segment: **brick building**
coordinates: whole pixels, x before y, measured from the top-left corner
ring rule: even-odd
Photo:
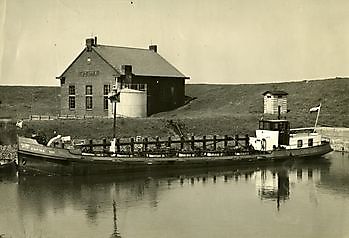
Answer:
[[[280,108],[280,113],[282,114],[287,113],[287,95],[289,94],[283,91],[267,91],[263,93],[264,97],[264,113],[267,114],[278,114],[279,106]]]
[[[140,88],[146,89],[147,95],[147,113],[148,115],[163,111],[167,111],[183,105],[185,96],[185,79],[189,79],[157,53],[157,45],[152,45],[147,49],[112,46],[97,44],[97,37],[86,39],[86,46],[78,56],[57,79],[60,79],[61,91],[60,95],[61,109],[61,115],[96,116],[107,116],[110,109],[110,105],[108,101],[108,94],[112,86],[117,82],[121,87]]]

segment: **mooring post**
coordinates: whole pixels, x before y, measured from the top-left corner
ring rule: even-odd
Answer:
[[[248,134],[244,135],[246,136],[245,141],[246,148],[247,147],[249,147],[249,135]]]
[[[130,147],[131,153],[134,153],[134,138],[131,138],[130,141]]]
[[[171,150],[171,137],[168,137],[168,146]]]
[[[116,139],[116,142],[117,152],[120,152],[120,139]]]
[[[93,141],[91,138],[89,141],[89,148],[90,152],[93,152]]]
[[[156,140],[156,148],[159,149],[160,149],[161,146],[159,141],[159,137],[157,135]]]
[[[106,139],[107,138],[103,138],[103,143],[102,141],[103,145],[103,152],[105,152],[107,150]]]
[[[228,137],[226,134],[224,137],[224,149],[227,149],[228,145]]]
[[[144,144],[144,151],[147,151],[148,149],[148,138],[146,138],[148,137],[144,138],[143,142]]]
[[[191,136],[191,149],[194,150],[195,148],[195,140],[194,136]]]
[[[213,137],[213,150],[216,150],[217,146],[217,139],[215,134]]]
[[[203,150],[206,151],[206,136],[203,136],[203,143],[202,141],[203,145]]]

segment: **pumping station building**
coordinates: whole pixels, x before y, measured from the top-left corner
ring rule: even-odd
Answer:
[[[171,110],[183,105],[185,97],[185,79],[189,79],[161,56],[158,54],[156,45],[150,45],[148,49],[133,48],[116,46],[102,45],[97,43],[97,37],[86,39],[86,46],[77,57],[57,79],[59,79],[61,91],[60,96],[60,115],[87,116],[107,116],[112,117],[113,113],[113,107],[108,99],[108,95],[115,84],[120,94],[119,99],[116,105],[117,115],[129,117],[142,117],[156,113]]]

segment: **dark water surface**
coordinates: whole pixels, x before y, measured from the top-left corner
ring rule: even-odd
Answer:
[[[185,171],[181,170],[159,173],[135,174],[131,176],[69,177],[0,176],[0,234],[4,237],[113,237],[162,237],[298,237],[349,237],[349,154],[332,153],[322,158],[304,162],[295,162],[289,161],[281,164],[269,166],[257,166],[253,168],[239,167]]]

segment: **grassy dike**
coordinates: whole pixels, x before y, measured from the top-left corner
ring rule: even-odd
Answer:
[[[308,109],[315,106],[322,102],[322,107],[318,125],[337,127],[349,127],[349,78],[337,78],[336,79],[318,80],[295,82],[264,84],[218,85],[186,85],[186,95],[195,99],[186,105],[173,111],[160,113],[147,118],[138,119],[126,118],[117,119],[117,135],[121,137],[142,136],[154,137],[158,136],[163,137],[176,135],[169,124],[170,120],[178,123],[187,135],[233,135],[253,134],[258,125],[258,121],[263,115],[263,98],[262,93],[268,90],[283,90],[289,93],[288,98],[288,108],[292,111],[285,116],[291,121],[291,127],[310,127],[314,125],[316,113],[310,114]],[[43,115],[57,115],[59,111],[58,87],[20,87],[0,86],[0,116],[7,116],[18,119],[27,117],[34,114]],[[54,129],[63,135],[70,135],[74,138],[84,138],[99,139],[112,137],[113,119],[87,119],[84,120],[25,121],[23,129],[18,130],[18,134],[27,136],[35,131],[51,137]],[[275,116],[264,116],[264,118],[275,118]]]
[[[141,136],[153,138],[157,136],[161,137],[176,136],[176,133],[170,125],[170,120],[179,124],[183,132],[188,135],[195,135],[199,136],[208,135],[233,135],[237,134],[242,135],[248,134],[253,135],[255,130],[258,126],[258,120],[263,114],[237,114],[237,115],[209,117],[181,118],[173,117],[169,118],[161,117],[155,117],[139,119],[132,118],[118,118],[117,121],[116,133],[118,137],[128,137]],[[75,139],[93,139],[112,138],[113,130],[113,119],[87,119],[85,120],[63,120],[41,121],[29,121],[24,123],[24,127],[18,130],[19,135],[29,136],[34,132],[50,137],[55,129],[61,135],[70,135]],[[292,127],[307,127],[314,125],[316,114],[289,114],[287,117],[291,122]],[[335,119],[330,115],[321,115],[319,120],[331,123],[335,123]]]

